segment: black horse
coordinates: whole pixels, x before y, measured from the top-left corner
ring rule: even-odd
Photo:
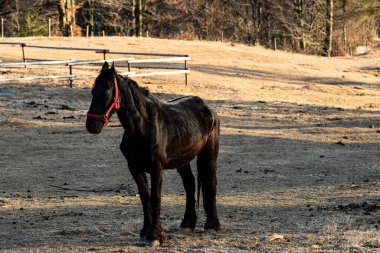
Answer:
[[[186,193],[186,210],[180,227],[183,232],[192,232],[196,226],[195,195],[195,179],[190,167],[190,161],[197,156],[198,186],[198,204],[199,202],[199,192],[202,188],[204,210],[208,218],[204,226],[205,230],[220,230],[216,206],[216,189],[217,181],[216,174],[219,145],[219,128],[220,122],[216,113],[209,108],[201,98],[194,96],[181,97],[166,103],[161,102],[146,89],[138,86],[136,82],[117,74],[114,65],[110,68],[105,62],[92,90],[92,102],[87,116],[86,127],[90,133],[99,134],[115,110],[125,131],[120,148],[128,162],[129,169],[137,185],[144,212],[144,225],[140,232],[140,239],[146,240],[146,246],[156,246],[163,242],[162,229],[160,221],[161,197],[161,188],[164,169],[177,169],[182,179]],[[151,179],[151,189],[149,193],[146,173],[150,173]]]

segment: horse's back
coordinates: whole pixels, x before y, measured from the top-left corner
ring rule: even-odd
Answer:
[[[180,107],[181,106],[189,107],[189,105],[206,106],[207,106],[203,99],[197,96],[182,96],[173,99],[167,102],[168,105],[176,107],[176,106]]]
[[[167,102],[168,109],[173,113],[173,117],[176,114],[181,114],[189,120],[194,117],[202,121],[206,120],[207,118],[213,121],[218,120],[217,114],[208,106],[204,100],[197,96],[181,96],[183,97],[178,97]]]
[[[196,96],[180,96],[182,97],[177,97],[173,99],[168,101],[167,103],[171,105],[173,105],[181,103],[185,101],[192,100],[195,98],[200,98]]]

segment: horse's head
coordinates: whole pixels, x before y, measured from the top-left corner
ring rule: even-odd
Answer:
[[[92,90],[92,101],[89,110],[87,114],[86,127],[89,132],[95,134],[99,134],[103,128],[104,124],[108,124],[109,119],[116,109],[118,109],[120,105],[119,103],[118,86],[116,79],[117,76],[114,64],[109,68],[108,62],[105,62],[100,73],[96,79],[94,86]]]

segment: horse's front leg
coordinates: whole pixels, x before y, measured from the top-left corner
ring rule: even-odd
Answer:
[[[143,207],[144,219],[144,223],[143,227],[140,232],[140,240],[145,242],[147,234],[150,229],[152,223],[151,208],[150,195],[148,187],[146,174],[143,172],[134,172],[130,171],[137,185],[140,198]]]
[[[152,168],[151,175],[151,209],[152,225],[150,229],[147,234],[147,239],[146,246],[159,246],[163,241],[162,229],[160,220],[161,202],[161,191],[163,176],[163,168],[160,164]]]

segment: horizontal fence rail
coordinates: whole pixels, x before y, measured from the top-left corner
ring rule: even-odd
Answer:
[[[26,44],[25,46],[27,47],[34,48],[49,49],[60,50],[64,50],[81,51],[91,51],[103,53],[103,52],[107,52],[109,51],[108,49],[94,48],[84,48],[70,47],[52,46],[48,46],[32,45]]]
[[[187,61],[190,60],[190,56],[186,54],[147,53],[133,52],[110,51],[109,49],[97,48],[90,48],[68,47],[54,46],[32,45],[21,42],[0,42],[0,45],[20,45],[22,49],[23,62],[2,62],[0,59],[0,67],[12,67],[23,66],[25,69],[27,66],[40,65],[61,65],[69,67],[69,75],[59,75],[39,76],[4,78],[0,77],[0,82],[7,81],[17,81],[43,79],[50,79],[67,78],[69,81],[70,87],[73,87],[73,80],[96,78],[96,76],[77,76],[73,74],[73,66],[86,65],[97,64],[106,62],[110,63],[117,62],[124,62],[127,64],[128,72],[122,72],[121,75],[132,77],[144,77],[160,75],[164,75],[185,74],[185,82],[187,86],[187,76],[190,71],[187,65]],[[90,51],[97,53],[103,53],[103,60],[47,60],[27,61],[25,54],[25,47],[58,50],[67,50]],[[113,54],[137,56],[151,56],[160,57],[162,58],[137,59],[133,57],[118,58],[112,59],[106,59],[106,54]],[[174,70],[172,71],[167,71],[143,73],[138,73],[131,71],[131,67],[138,69],[157,69]],[[163,66],[159,63],[181,62],[180,61],[184,62],[183,68],[177,63],[167,66]],[[154,65],[144,65],[147,63],[151,63]]]
[[[0,78],[0,82],[5,81],[22,81],[29,80],[46,79],[57,79],[66,78],[68,79],[76,77],[73,75],[51,75],[49,76],[37,76],[23,77],[5,78]]]
[[[69,79],[74,80],[89,79],[93,79],[97,77],[98,76],[72,76],[74,77],[70,77]],[[132,76],[136,73],[134,72],[121,72],[123,73],[119,73],[119,75],[126,76]]]
[[[186,60],[186,61],[190,59],[190,57],[173,57],[171,58],[164,58],[146,59],[138,59],[127,61],[130,63],[147,63],[164,62],[183,61]]]
[[[74,50],[81,51],[92,51],[100,53],[106,52],[110,51],[108,49],[100,48],[89,48],[71,47],[53,46],[35,45],[29,44],[22,42],[0,42],[0,44],[7,45],[19,45],[24,47],[37,48],[45,49],[64,50]]]
[[[25,47],[26,43],[20,42],[0,42],[0,44],[7,45],[24,45]]]
[[[62,61],[56,60],[58,61],[53,60],[51,61],[40,61],[22,62],[0,62],[0,67],[20,66],[31,65],[67,65],[71,62],[75,62],[72,60],[60,60]]]
[[[118,62],[128,62],[135,59],[136,58],[118,58],[116,59],[98,60],[80,61],[76,61],[68,63],[69,66],[82,65],[96,64],[100,63],[109,62],[107,63]]]
[[[123,75],[126,75],[130,77],[144,77],[160,75],[168,75],[181,74],[185,74],[190,73],[190,69],[186,70],[181,70],[165,72],[158,72],[142,73],[136,74],[138,73],[132,74],[127,74],[127,72],[123,72],[119,74]]]
[[[98,76],[85,76],[65,75],[51,75],[49,76],[37,76],[23,77],[5,78],[1,78],[0,76],[0,82],[5,81],[22,81],[29,80],[48,79],[67,79],[74,80],[89,79],[93,79],[97,77]],[[119,74],[123,76],[135,76],[136,73],[134,72],[123,72]]]
[[[189,57],[189,55],[185,54],[175,54],[157,53],[151,53],[133,52],[129,52],[115,51],[111,51],[111,50],[105,53],[109,54],[113,54],[126,55],[132,55],[149,56],[154,56],[171,57]],[[99,50],[97,53],[101,53]]]

